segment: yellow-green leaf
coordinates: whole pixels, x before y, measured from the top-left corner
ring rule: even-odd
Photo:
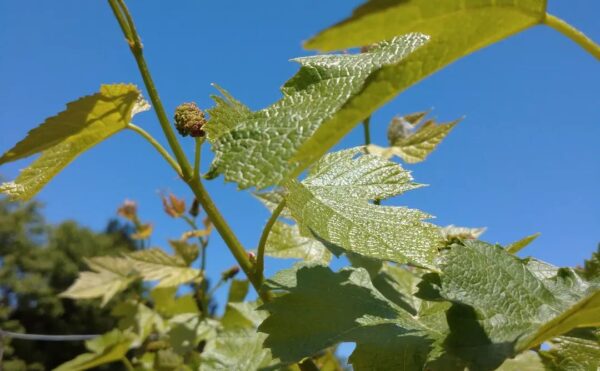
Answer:
[[[134,114],[149,108],[148,104],[143,100],[139,91],[134,85],[117,84],[101,86],[100,92],[69,103],[66,110],[48,119],[38,127],[30,132],[28,136],[0,158],[0,164],[24,158],[41,152],[41,156],[21,172],[14,182],[10,182],[0,185],[0,192],[4,193],[15,199],[28,200],[38,192],[57,174],[77,157],[84,152],[126,127]]]
[[[136,279],[131,262],[123,258],[104,256],[85,259],[86,263],[92,271],[80,272],[78,279],[64,292],[59,295],[62,297],[77,299],[83,299],[102,298],[102,306],[104,306],[113,296],[127,288],[131,282]]]
[[[546,341],[551,339],[559,335],[564,334],[573,329],[583,327],[595,327],[600,326],[600,289],[596,291],[577,302],[565,311],[540,327],[535,333],[520,340],[517,345],[517,349],[528,349],[539,345]]]
[[[392,120],[388,129],[389,148],[385,148],[375,145],[368,146],[369,152],[379,155],[384,158],[387,159],[395,155],[399,157],[407,163],[417,163],[425,160],[426,158],[450,132],[458,122],[458,120],[447,123],[438,124],[433,120],[428,120],[422,123],[423,115],[420,113],[407,116],[419,116],[420,118],[413,122],[409,121],[406,117],[397,117]]]
[[[365,45],[405,34],[420,33],[430,36],[430,41],[397,63],[387,65],[371,76],[359,94],[351,98],[337,114],[323,123],[298,151],[294,159],[300,162],[299,172],[324,154],[359,122],[367,117],[376,109],[405,89],[456,60],[482,48],[539,23],[545,18],[546,0],[506,0],[500,1],[480,0],[372,0],[357,10],[351,18],[323,32],[308,42],[306,47],[324,50],[332,50]]]
[[[531,235],[524,238],[520,240],[510,244],[506,246],[507,252],[514,254],[523,249],[540,236],[540,232],[535,234]]]
[[[129,334],[125,334],[116,329],[112,331],[92,340],[86,342],[86,346],[91,352],[82,354],[71,360],[55,368],[54,371],[79,371],[86,370],[106,364],[121,360],[126,354],[132,342],[132,338]]]
[[[198,281],[202,279],[201,271],[189,267],[184,259],[178,255],[172,256],[157,248],[150,249],[139,251],[127,254],[134,267],[146,281],[159,281],[156,287],[170,287],[175,286],[192,281]]]

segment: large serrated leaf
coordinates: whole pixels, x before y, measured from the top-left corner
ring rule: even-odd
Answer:
[[[263,348],[264,334],[257,333],[255,329],[236,329],[222,332],[218,334],[216,338],[207,343],[206,347],[202,354],[202,362],[200,367],[200,371],[232,371],[256,370],[267,369],[276,369],[267,366],[273,366],[274,362],[271,353],[268,349]]]
[[[301,259],[304,261],[313,261],[327,264],[331,259],[332,255],[330,251],[320,242],[314,239],[301,236],[297,226],[289,225],[278,221],[273,226],[265,247],[265,254],[269,256],[280,258],[288,258]]]
[[[587,371],[598,370],[600,367],[600,339],[596,338],[583,338],[571,336],[562,336],[552,340],[550,350],[541,352],[542,359],[545,366],[545,370],[554,371],[561,371],[565,370],[572,371]]]
[[[339,342],[348,341],[357,342],[357,350],[350,359],[357,370],[371,369],[376,366],[380,369],[422,369],[428,358],[434,342],[443,339],[444,327],[427,326],[419,321],[416,317],[396,306],[385,298],[372,284],[368,273],[363,269],[348,268],[336,273],[324,266],[312,265],[298,265],[292,270],[281,272],[267,284],[283,293],[264,306],[270,312],[270,316],[260,325],[259,330],[268,334],[265,345],[271,348],[274,356],[279,358],[284,362],[293,362],[314,354]],[[397,367],[404,364],[406,368]]]
[[[85,261],[92,271],[90,272],[80,272],[78,279],[64,292],[58,296],[75,299],[83,299],[102,298],[102,306],[104,306],[113,296],[127,288],[137,277],[134,273],[133,267],[129,260],[123,258],[104,256],[105,257],[84,258]]]
[[[144,280],[151,281],[159,281],[156,287],[171,287],[192,281],[198,281],[202,279],[201,271],[189,267],[184,259],[177,255],[173,256],[169,255],[162,250],[157,248],[153,248],[145,250],[134,252],[127,255],[133,266],[140,274]]]
[[[419,34],[411,34],[382,43],[366,53],[351,55],[323,55],[296,59],[301,65],[300,71],[283,86],[282,91],[284,95],[282,99],[271,106],[260,111],[252,112],[224,91],[225,98],[215,98],[217,105],[209,111],[211,119],[205,129],[212,144],[215,158],[208,176],[215,177],[220,174],[224,174],[226,180],[236,182],[240,188],[256,187],[260,189],[281,183],[295,166],[290,161],[298,149],[324,121],[337,117],[341,111],[348,113],[345,104],[354,97],[363,95],[365,84],[382,68],[399,62],[427,41],[427,37]],[[367,111],[352,112],[353,117],[368,115]],[[374,110],[382,101],[373,101],[369,110]]]
[[[384,199],[418,187],[412,180],[411,175],[399,165],[382,159],[378,156],[364,153],[363,148],[355,148],[328,154],[316,163],[303,182],[289,181],[286,185],[288,190],[287,205],[304,235],[313,236],[331,243],[345,250],[374,258],[402,263],[408,263],[433,268],[433,260],[442,242],[440,231],[436,226],[423,221],[431,216],[418,210],[401,207],[380,206],[370,203],[369,200]]]
[[[82,98],[67,105],[67,109],[55,116],[48,119],[38,127],[30,132],[28,136],[0,158],[0,164],[20,159],[41,152],[41,156],[28,167],[22,171],[14,182],[10,182],[0,185],[0,192],[5,193],[15,199],[27,200],[31,198],[53,178],[59,172],[81,154],[126,127],[135,113],[147,109],[147,104],[143,100],[139,91],[134,85],[117,84],[113,85],[102,85],[99,93]]]
[[[337,115],[325,121],[313,135],[299,150],[296,158],[301,164],[302,169],[326,152],[357,124],[377,108],[400,92],[459,58],[541,22],[545,16],[546,0],[512,0],[508,1],[472,0],[372,0],[357,10],[351,18],[325,31],[308,42],[306,47],[324,50],[332,50],[365,45],[405,34],[416,32],[431,36],[428,43],[397,63],[385,66],[374,74],[364,86],[361,94],[351,98]]]
[[[471,328],[484,341],[477,344],[478,350],[474,351],[473,336],[462,336],[458,332],[449,343],[457,352],[464,351],[470,354],[471,362],[477,367],[496,367],[507,357],[537,346],[546,341],[579,327],[599,325],[599,294],[598,287],[583,280],[571,269],[560,269],[541,262],[529,259],[519,259],[501,247],[475,241],[465,241],[463,245],[454,244],[444,257],[441,265],[440,284],[441,296],[457,304],[448,314],[449,323],[464,328],[464,333],[468,334],[467,328]]]
[[[86,342],[86,346],[91,352],[82,354],[71,360],[55,368],[54,371],[79,371],[91,369],[103,365],[121,360],[126,354],[132,342],[132,337],[128,334],[124,334],[117,330],[114,330],[95,339]]]

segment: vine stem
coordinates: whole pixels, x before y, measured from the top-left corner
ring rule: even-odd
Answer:
[[[136,61],[163,131],[181,169],[181,176],[191,189],[242,269],[263,300],[271,297],[266,293],[262,293],[260,289],[260,280],[255,276],[252,262],[250,260],[247,253],[217,208],[202,184],[199,178],[193,178],[192,170],[188,161],[184,154],[168,119],[144,58],[142,51],[142,45],[131,16],[123,0],[108,0],[110,5],[125,36]]]
[[[150,134],[140,127],[132,123],[131,123],[126,127],[132,130],[140,135],[150,143],[163,157],[171,166],[177,173],[180,177],[182,176],[181,169],[177,161],[173,159],[166,149],[153,137]]]
[[[169,121],[151,76],[142,52],[143,47],[132,18],[123,0],[108,0],[112,10],[127,40],[140,72],[162,129],[181,169],[181,177],[191,189],[241,268],[244,272],[262,300],[266,303],[272,299],[269,292],[261,289],[262,278],[255,274],[254,265],[250,260],[248,254],[231,229],[206,191],[199,177],[194,178],[192,169],[177,139]],[[298,364],[302,370],[313,370],[318,369],[311,359],[307,359]]]
[[[135,371],[135,369],[129,360],[125,357],[121,358],[121,361],[128,371]]]
[[[181,169],[180,173],[183,179],[189,180],[192,175],[192,171],[189,163],[174,132],[150,73],[143,54],[143,46],[136,30],[135,25],[127,7],[123,0],[108,0],[110,5],[127,40],[149,95],[159,122],[171,149]]]
[[[269,235],[271,231],[273,226],[284,208],[286,203],[285,199],[281,201],[271,215],[264,228],[260,238],[257,253],[256,267],[255,272],[257,277],[261,280],[261,284],[262,284],[264,268],[264,260],[266,244]]]
[[[195,179],[199,178],[200,171],[201,157],[201,148],[204,141],[204,138],[195,138],[195,156],[194,163],[193,178]]]
[[[576,43],[593,56],[600,61],[600,46],[588,37],[582,32],[563,20],[555,16],[550,14],[546,14],[543,23],[556,30],[569,38]]]

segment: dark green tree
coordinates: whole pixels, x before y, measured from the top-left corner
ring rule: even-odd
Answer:
[[[6,331],[46,334],[100,334],[108,331],[116,326],[116,320],[110,313],[113,302],[103,308],[99,308],[98,304],[90,301],[75,301],[57,296],[69,287],[77,277],[79,271],[87,269],[83,257],[117,254],[136,250],[136,242],[129,237],[131,228],[115,220],[110,221],[105,231],[98,233],[70,221],[53,226],[46,222],[41,213],[41,205],[37,202],[17,203],[0,198],[0,328]],[[4,338],[4,370],[40,370],[51,369],[85,351],[83,342],[52,342],[19,340]],[[121,295],[136,295],[140,287],[135,288]]]

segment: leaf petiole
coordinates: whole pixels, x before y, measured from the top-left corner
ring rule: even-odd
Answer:
[[[556,30],[572,40],[597,59],[600,60],[600,45],[597,44],[582,32],[563,20],[557,17],[550,14],[546,14],[543,23]]]

